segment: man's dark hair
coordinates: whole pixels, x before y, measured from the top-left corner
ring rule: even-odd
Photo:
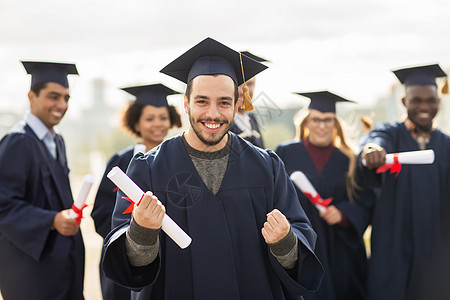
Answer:
[[[188,99],[188,103],[190,100],[190,96],[192,92],[192,84],[193,80],[189,81],[186,88],[185,95],[186,95]],[[234,102],[236,105],[238,98],[238,88],[237,84],[233,81],[234,85]],[[214,74],[209,76],[215,76],[222,75],[223,74]]]
[[[31,86],[30,90],[34,92],[37,95],[35,96],[39,96],[39,94],[41,90],[46,88],[47,84],[47,82],[43,82],[41,83],[37,83],[32,86]]]

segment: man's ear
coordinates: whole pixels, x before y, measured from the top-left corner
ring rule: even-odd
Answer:
[[[34,91],[30,90],[28,93],[28,98],[30,102],[30,103],[31,108],[34,104],[36,99],[36,95]]]
[[[242,101],[238,99],[239,100],[235,102],[234,113],[233,117],[235,117],[238,111],[240,106],[242,105]]]
[[[187,96],[186,95],[185,93],[184,98],[184,109],[186,114],[189,114],[189,101]]]
[[[243,102],[243,98],[242,97],[238,97],[238,99],[235,104],[238,109],[242,106]]]
[[[406,98],[404,97],[403,96],[402,101],[403,106],[407,107],[406,106]]]

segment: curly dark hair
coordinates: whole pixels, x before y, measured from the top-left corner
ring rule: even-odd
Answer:
[[[135,130],[135,125],[138,123],[141,116],[144,105],[135,101],[134,101],[128,105],[122,116],[121,123],[122,121],[122,127],[128,132],[132,135],[139,138],[141,134]],[[182,127],[181,117],[177,110],[175,106],[171,105],[168,105],[168,109],[171,127],[170,128],[176,127],[178,128]]]

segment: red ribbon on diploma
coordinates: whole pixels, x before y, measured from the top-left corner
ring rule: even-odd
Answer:
[[[83,217],[83,212],[82,214],[83,209],[87,207],[89,205],[85,204],[80,208],[82,209],[80,209],[73,204],[71,208],[77,215],[76,219],[77,223],[77,224],[81,222],[81,220]]]
[[[390,169],[390,172],[391,174],[396,173],[396,177],[398,176],[401,169],[401,165],[398,160],[398,157],[399,153],[394,153],[393,156],[393,164],[386,164],[378,168],[376,171],[377,174],[385,172]]]
[[[128,208],[121,214],[125,214],[133,212],[135,204],[134,201],[133,201],[128,197],[121,197],[124,199],[132,203],[128,206]],[[142,200],[144,196],[144,195],[143,193],[139,201],[136,205],[136,207],[139,206],[139,205]]]
[[[326,199],[322,199],[318,193],[314,198],[311,193],[304,192],[305,196],[309,199],[311,203],[315,205],[319,205],[327,209],[329,205],[333,199],[332,197]]]

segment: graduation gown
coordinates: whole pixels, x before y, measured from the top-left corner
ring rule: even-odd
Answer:
[[[108,162],[97,192],[91,215],[94,221],[96,230],[99,235],[105,238],[111,230],[111,221],[115,203],[117,191],[116,187],[112,181],[106,176],[113,167],[117,166],[125,172],[133,156],[134,151],[134,147],[131,146],[113,155]]]
[[[113,167],[117,166],[125,172],[133,156],[134,151],[134,147],[131,146],[113,155],[108,162],[96,195],[93,209],[91,215],[94,221],[97,233],[104,239],[111,230],[111,221],[116,199],[117,190],[114,184],[107,176],[107,175]],[[100,280],[103,298],[106,300],[113,300],[111,299],[123,300],[130,299],[130,290],[126,288],[119,286],[107,278],[103,273],[100,261]]]
[[[23,121],[18,124],[0,141],[0,288],[4,299],[71,299],[78,300],[83,298],[84,261],[85,255],[81,231],[74,236],[64,236],[51,229],[54,217],[59,211],[70,208],[73,204],[73,200],[68,177],[69,170],[67,166],[64,144],[61,136],[57,135],[56,140],[58,155],[58,159],[54,160],[43,142],[39,140],[29,126]]]
[[[440,247],[444,242],[449,229],[441,225],[448,217],[449,213],[448,206],[449,179],[450,137],[435,129],[431,134],[430,140],[426,147],[435,151],[435,160],[433,164],[423,165],[403,165],[397,177],[389,172],[377,174],[372,170],[359,166],[363,171],[365,176],[374,186],[380,188],[380,195],[374,205],[372,221],[371,258],[369,264],[368,290],[370,299],[448,299],[449,292],[440,296],[422,295],[425,289],[439,293],[439,290],[448,289],[448,278],[439,286],[437,280],[442,280],[437,268],[430,268],[430,263],[434,261],[435,266],[443,265],[447,261],[448,251],[441,251]],[[366,142],[379,144],[389,153],[420,150],[418,144],[412,137],[403,123],[381,124],[369,134]]]
[[[344,300],[355,299],[365,299],[366,290],[365,282],[367,263],[365,250],[362,236],[369,223],[369,211],[370,205],[361,205],[359,198],[364,197],[367,204],[374,195],[370,189],[362,189],[361,184],[354,202],[350,203],[346,190],[346,175],[348,170],[349,158],[335,147],[328,161],[320,174],[316,168],[303,142],[287,142],[277,147],[276,152],[284,162],[288,175],[296,171],[300,171],[304,173],[323,199],[333,198],[330,205],[334,205],[346,215],[351,225],[348,229],[336,225],[330,226],[320,217],[317,209],[296,186],[298,198],[308,217],[314,230],[318,234],[315,251],[325,270],[324,280],[318,292],[305,295],[305,299],[320,299],[327,300],[340,299]]]
[[[260,136],[259,138],[252,136],[248,137],[248,136],[243,137],[243,138],[251,143],[256,146],[261,147],[259,148],[264,148],[264,144],[259,126],[255,117],[252,113],[248,113],[249,119],[250,117],[250,122],[252,131],[256,131]],[[234,123],[233,124],[229,130],[237,135],[243,134],[243,130],[240,128]]]
[[[316,236],[296,198],[295,189],[286,174],[282,162],[271,150],[263,151],[231,133],[232,142],[228,165],[219,192],[215,195],[206,187],[187,153],[180,136],[167,140],[145,155],[139,154],[133,158],[127,173],[143,191],[151,190],[165,206],[167,213],[192,239],[191,245],[183,251],[161,231],[159,253],[155,261],[147,266],[135,268],[130,265],[124,248],[125,234],[130,222],[130,214],[121,214],[130,203],[120,197],[124,195],[119,192],[113,217],[113,229],[105,243],[106,250],[103,260],[103,267],[106,275],[121,284],[140,292],[134,295],[136,299],[299,299],[303,293],[317,290],[324,272],[313,251]],[[266,214],[275,208],[279,209],[291,223],[291,227],[298,239],[299,258],[296,268],[286,271],[271,253],[261,234],[261,229],[266,219]]]

